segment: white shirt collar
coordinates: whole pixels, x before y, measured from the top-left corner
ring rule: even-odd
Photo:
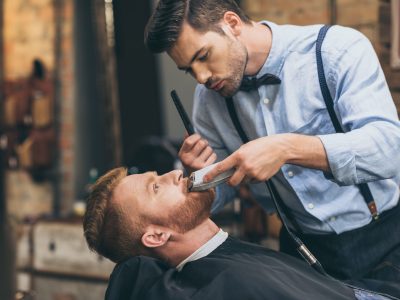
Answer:
[[[194,261],[206,256],[216,249],[218,247],[227,239],[228,235],[228,233],[223,231],[221,228],[217,234],[216,234],[208,241],[189,256],[176,266],[177,271],[181,271],[185,264],[191,261]]]

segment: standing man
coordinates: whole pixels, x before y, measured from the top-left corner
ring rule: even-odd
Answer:
[[[398,204],[400,175],[400,125],[394,104],[377,57],[370,43],[361,33],[349,28],[334,26],[328,32],[322,46],[322,61],[329,91],[333,99],[335,113],[345,133],[336,133],[323,98],[318,79],[315,50],[317,38],[321,25],[301,27],[288,25],[280,26],[268,21],[257,23],[249,19],[233,0],[160,0],[146,28],[145,43],[153,53],[167,52],[180,69],[192,75],[198,82],[194,97],[194,121],[197,133],[186,138],[180,151],[180,158],[189,171],[204,167],[217,160],[222,161],[208,175],[208,180],[230,167],[237,169],[228,184],[234,186],[248,179],[263,181],[274,177],[281,198],[298,224],[298,233],[329,273],[341,279],[361,278],[376,279],[400,282],[400,208]],[[243,145],[231,120],[225,101],[226,97],[233,102],[244,131],[251,141]],[[236,190],[226,185],[218,188],[214,211],[222,207]],[[368,183],[376,208],[369,208],[356,184]],[[251,187],[266,209],[269,203],[262,183]],[[290,243],[286,233],[281,232],[281,250],[291,253]],[[242,83],[266,78],[270,79],[265,86],[259,81],[249,88],[249,84],[242,90]]]

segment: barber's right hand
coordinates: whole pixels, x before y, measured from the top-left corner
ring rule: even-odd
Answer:
[[[217,157],[212,148],[208,144],[207,140],[203,139],[199,134],[196,133],[186,137],[178,154],[181,161],[183,165],[189,174],[192,172],[210,165],[216,161]]]

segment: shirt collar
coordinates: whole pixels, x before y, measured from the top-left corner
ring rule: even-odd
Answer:
[[[208,241],[189,256],[176,266],[177,271],[181,271],[185,264],[191,261],[194,261],[206,256],[209,254],[221,245],[227,239],[228,235],[228,233],[224,232],[221,228],[217,234],[216,234]]]
[[[258,78],[265,74],[265,73],[269,73],[275,75],[279,77],[279,75],[283,66],[284,61],[286,54],[286,47],[284,43],[284,39],[280,35],[280,30],[278,25],[272,22],[266,21],[261,21],[260,24],[263,24],[269,27],[272,33],[271,49],[267,58],[260,70],[256,76]]]

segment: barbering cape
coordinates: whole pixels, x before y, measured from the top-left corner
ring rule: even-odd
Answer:
[[[134,257],[116,266],[111,276],[106,294],[106,300],[161,300],[176,299],[223,300],[250,300],[268,299],[275,300],[314,300],[328,300],[355,299],[353,290],[339,282],[320,275],[304,262],[290,256],[252,244],[229,237],[226,241],[206,257],[187,263],[180,272],[160,261],[152,258],[142,256]]]

